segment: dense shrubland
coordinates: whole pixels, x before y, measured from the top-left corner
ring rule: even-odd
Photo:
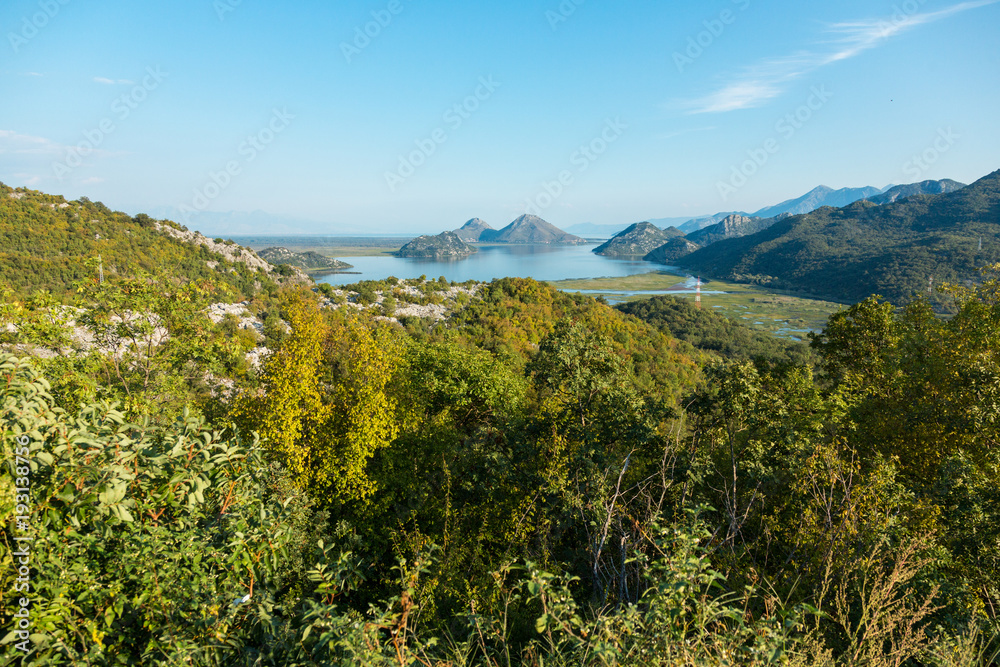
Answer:
[[[256,371],[243,354],[258,342],[202,314],[226,286],[193,279],[174,285],[139,276],[84,287],[81,304],[97,331],[135,341],[116,356],[96,349],[42,359],[0,354],[0,414],[5,461],[12,461],[23,437],[31,445],[32,664],[435,665],[954,665],[987,664],[998,649],[1000,582],[1000,283],[990,275],[979,288],[951,290],[958,314],[944,321],[918,300],[900,311],[873,297],[833,317],[808,351],[735,331],[732,345],[718,345],[728,326],[662,301],[620,310],[528,280],[506,278],[483,286],[441,322],[398,325],[359,308],[329,307],[329,295],[291,287],[250,297],[256,311],[273,319],[266,343],[275,349]],[[54,307],[8,292],[0,311],[0,335],[48,348],[70,347]],[[5,465],[0,480],[2,634],[12,628],[16,470]],[[19,663],[18,636],[6,635],[2,665]],[[157,314],[156,322],[113,317],[127,311]],[[169,339],[149,345],[156,326],[169,330]],[[399,286],[388,282],[361,287],[384,292]]]

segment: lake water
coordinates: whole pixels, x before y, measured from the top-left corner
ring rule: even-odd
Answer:
[[[429,280],[443,276],[450,281],[461,282],[472,280],[487,282],[501,277],[529,277],[541,281],[605,277],[621,277],[670,269],[664,266],[638,260],[609,259],[592,253],[597,243],[575,246],[519,245],[479,247],[479,252],[465,259],[446,261],[386,256],[364,257],[346,257],[340,258],[355,267],[349,271],[358,273],[335,274],[316,278],[317,282],[339,285],[351,284],[364,280],[381,280],[391,276],[401,279],[418,278],[424,274]]]

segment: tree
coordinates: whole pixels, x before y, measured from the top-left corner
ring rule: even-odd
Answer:
[[[300,488],[312,489],[326,477],[320,473],[322,444],[321,430],[329,417],[330,407],[323,402],[319,371],[323,361],[323,342],[329,331],[315,302],[298,292],[291,297],[287,310],[291,331],[282,341],[280,346],[267,360],[260,388],[242,393],[235,402],[232,412],[233,419],[245,430],[256,431],[274,454],[278,456],[291,472]]]
[[[291,469],[298,485],[317,498],[325,496],[340,502],[367,499],[376,488],[364,470],[374,452],[392,442],[398,432],[394,401],[386,390],[401,360],[402,348],[396,334],[351,315],[327,323],[313,295],[300,291],[291,296],[286,309],[291,330],[267,362],[259,387],[241,394],[231,411],[234,421],[246,429],[257,431],[276,455]]]

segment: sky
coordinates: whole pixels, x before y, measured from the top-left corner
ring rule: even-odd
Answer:
[[[564,228],[579,223],[611,224],[739,210],[750,212],[803,194],[817,185],[858,188],[948,178],[968,183],[1000,168],[1000,136],[995,122],[1000,96],[1000,0],[844,0],[834,3],[751,0],[715,0],[699,2],[554,0],[458,3],[441,0],[372,0],[354,1],[174,0],[166,4],[126,0],[6,0],[0,4],[0,181],[77,199],[83,195],[128,212],[170,213],[177,221],[212,224],[201,212],[263,211],[252,233],[290,230],[315,233],[437,233],[479,216],[498,229],[526,211]]]

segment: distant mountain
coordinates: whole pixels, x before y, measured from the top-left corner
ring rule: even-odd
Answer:
[[[455,234],[463,241],[467,243],[483,242],[487,241],[496,236],[498,232],[488,224],[479,218],[475,218],[465,223],[461,228],[455,230]]]
[[[693,243],[683,236],[672,238],[643,257],[644,261],[652,262],[662,264],[673,264],[681,258],[694,252],[700,248],[697,244]]]
[[[435,236],[420,236],[405,245],[393,254],[399,257],[428,258],[443,259],[447,258],[458,259],[467,257],[477,252],[477,248],[467,245],[455,232],[447,231]]]
[[[662,230],[649,222],[640,222],[632,225],[605,243],[594,249],[594,253],[605,256],[638,257],[644,256],[673,237],[682,236],[681,232],[672,226],[669,230]]]
[[[918,183],[891,187],[880,194],[868,198],[872,203],[880,204],[891,203],[904,198],[920,194],[942,194],[959,190],[967,185],[947,178],[939,181],[929,180]]]
[[[310,272],[315,272],[327,270],[338,271],[353,268],[353,266],[337,259],[329,258],[313,251],[309,251],[302,253],[297,253],[282,247],[270,247],[259,251],[257,255],[271,264],[278,265],[284,264],[297,267]]]
[[[688,240],[700,246],[704,247],[721,240],[741,237],[761,231],[777,222],[779,218],[788,216],[780,216],[773,218],[765,218],[749,217],[736,214],[727,217],[718,223],[687,235]]]
[[[716,224],[728,217],[732,215],[749,215],[745,212],[741,211],[731,211],[729,212],[722,212],[711,215],[690,219],[682,224],[677,225],[678,229],[685,234],[697,231]]]
[[[869,201],[859,201],[842,208],[823,208],[808,214],[791,216],[758,233],[739,238],[723,240],[696,251],[680,260],[680,265],[711,276],[807,292],[813,295],[854,303],[876,292],[896,303],[904,303],[916,293],[925,293],[932,278],[935,284],[978,279],[978,268],[1000,261],[1000,170],[956,191],[937,195],[917,195],[879,206]],[[941,296],[932,297],[941,305]]]
[[[491,241],[498,243],[525,244],[581,244],[586,242],[584,239],[561,230],[542,219],[532,215],[523,215],[512,222],[501,230]]]
[[[692,216],[685,216],[683,217],[673,217],[654,219],[649,219],[648,221],[662,229],[666,229],[670,227],[680,228],[685,223],[692,221]],[[697,216],[700,217],[709,217],[707,216]]]
[[[819,186],[799,198],[787,200],[774,206],[764,208],[754,213],[752,217],[771,218],[783,213],[794,215],[809,213],[823,206],[844,207],[856,201],[872,197],[882,193],[882,189],[873,187],[832,189],[825,186]]]

